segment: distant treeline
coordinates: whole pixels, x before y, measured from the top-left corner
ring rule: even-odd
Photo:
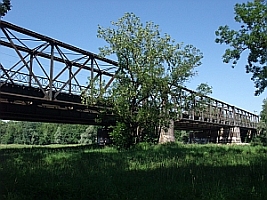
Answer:
[[[96,142],[97,130],[97,126],[80,125],[76,124],[75,125],[69,124],[44,123],[38,122],[33,122],[11,121],[6,122],[0,120],[0,144],[23,144],[36,145],[59,144],[91,144]]]

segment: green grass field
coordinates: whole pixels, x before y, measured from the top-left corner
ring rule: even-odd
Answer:
[[[46,147],[34,146],[0,146],[0,199],[81,199],[174,199],[243,199],[267,199],[267,148],[263,147],[220,145],[184,145],[176,143],[171,144],[152,146],[142,144],[131,150],[119,152],[112,148],[97,149],[86,146],[50,146]]]

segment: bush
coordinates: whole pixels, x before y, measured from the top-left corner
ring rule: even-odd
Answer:
[[[80,134],[80,140],[77,142],[80,144],[86,145],[95,143],[96,142],[97,132],[97,127],[93,126],[89,126],[86,130],[85,132]]]
[[[261,146],[267,146],[267,140],[266,135],[261,135],[254,137],[251,142],[251,145],[254,146],[260,145]]]
[[[131,131],[127,129],[129,128],[123,123],[118,122],[114,128],[113,126],[113,130],[110,134],[111,138],[112,138],[113,144],[117,149],[128,149],[133,144],[131,135],[129,134],[130,132]]]

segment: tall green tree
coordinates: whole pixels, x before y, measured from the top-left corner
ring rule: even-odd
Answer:
[[[263,100],[262,111],[260,113],[260,121],[257,128],[258,129],[258,133],[256,137],[254,139],[253,137],[253,142],[252,144],[257,144],[265,145],[266,147],[267,143],[267,99],[265,99]]]
[[[125,138],[128,144],[149,138],[159,137],[159,130],[169,128],[169,122],[174,116],[171,115],[175,105],[171,102],[171,94],[177,87],[181,85],[195,74],[194,68],[201,64],[202,53],[192,45],[186,45],[175,43],[168,34],[161,35],[158,25],[151,22],[142,23],[139,17],[131,13],[127,13],[116,22],[112,22],[113,28],[104,28],[99,25],[98,32],[98,37],[104,39],[109,45],[99,49],[102,56],[116,55],[118,60],[119,65],[116,74],[116,79],[109,93],[110,99],[113,103],[113,110],[117,117],[120,128],[114,129],[117,131],[115,135],[119,132],[120,138]]]
[[[0,2],[0,18],[6,15],[9,10],[10,12],[12,5],[11,7],[11,3],[10,0],[3,0],[1,4]]]
[[[267,85],[267,1],[261,0],[254,0],[253,2],[249,2],[240,4],[236,4],[234,8],[235,12],[235,21],[241,25],[239,30],[232,30],[228,25],[220,26],[218,30],[215,33],[217,37],[215,41],[216,43],[225,44],[231,47],[227,48],[223,56],[223,61],[226,63],[232,62],[234,68],[243,52],[248,52],[246,70],[247,73],[252,73],[252,77],[251,80],[253,80],[256,88],[255,95],[259,95],[263,92]]]
[[[263,101],[262,110],[260,114],[261,121],[263,121],[267,126],[267,99],[264,99]]]

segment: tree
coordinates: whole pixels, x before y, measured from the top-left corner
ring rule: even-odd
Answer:
[[[258,144],[267,146],[267,99],[265,99],[263,100],[262,111],[260,113],[260,121],[257,128],[258,129],[258,133],[257,137],[253,138],[252,144],[254,145],[258,145]]]
[[[10,0],[3,0],[2,4],[1,2],[0,5],[0,17],[1,17],[5,16],[7,12],[11,10],[11,6],[12,8]]]
[[[104,28],[99,25],[98,32],[98,37],[103,39],[110,45],[100,48],[100,56],[116,55],[118,60],[118,69],[116,73],[116,80],[108,92],[110,96],[108,100],[113,102],[113,113],[116,113],[120,128],[116,127],[116,135],[120,134],[126,141],[129,145],[133,143],[147,139],[151,140],[159,137],[159,133],[161,129],[167,129],[171,119],[175,116],[171,114],[175,106],[171,100],[171,95],[175,88],[180,86],[195,74],[194,68],[201,64],[202,53],[192,45],[177,44],[168,34],[162,36],[159,30],[159,26],[151,22],[142,23],[140,19],[132,13],[127,13],[116,22],[112,22],[113,28]]]
[[[77,142],[80,144],[86,145],[87,144],[92,144],[96,142],[97,132],[97,126],[88,126],[88,128],[84,131],[86,132],[81,133],[80,136],[80,140]]]
[[[16,135],[20,136],[20,144],[31,144],[31,145],[35,144],[39,144],[39,134],[37,132],[38,123],[34,122],[30,122],[24,121],[26,122],[17,122],[16,124],[18,128],[18,131]]]
[[[53,143],[54,139],[54,134],[57,130],[58,124],[50,123],[40,123],[38,127],[37,125],[37,131],[39,134],[39,144],[43,145],[47,145]]]
[[[81,133],[83,133],[85,131],[86,127],[84,125],[74,124],[64,124],[60,127],[62,127],[61,131],[62,133],[62,137],[64,138],[64,142],[67,144],[72,144],[76,143],[76,145],[79,141]]]
[[[263,92],[267,85],[267,1],[259,0],[254,0],[253,2],[249,2],[235,5],[235,21],[241,24],[241,28],[238,30],[232,30],[227,26],[220,26],[218,30],[215,33],[217,37],[215,41],[216,43],[225,44],[231,47],[225,50],[223,57],[223,62],[229,63],[231,60],[234,68],[240,58],[242,53],[246,51],[248,52],[246,71],[248,73],[252,73],[252,77],[251,80],[253,80],[256,88],[255,95],[259,95]]]
[[[18,134],[18,127],[16,123],[17,122],[10,121],[12,122],[8,122],[6,126],[6,132],[2,137],[2,138],[1,142],[5,144],[12,144],[17,142],[18,140],[15,138],[21,135]]]
[[[212,87],[210,86],[206,83],[201,83],[201,84],[197,86],[196,90],[197,94],[201,96],[202,95],[203,97],[203,95],[207,96],[211,94],[212,94]]]
[[[65,144],[65,139],[62,132],[61,127],[62,126],[58,126],[57,130],[54,135],[54,142],[57,144]]]
[[[0,120],[0,144],[5,143],[3,141],[3,137],[4,137],[7,131],[7,122],[3,122],[5,121]]]

